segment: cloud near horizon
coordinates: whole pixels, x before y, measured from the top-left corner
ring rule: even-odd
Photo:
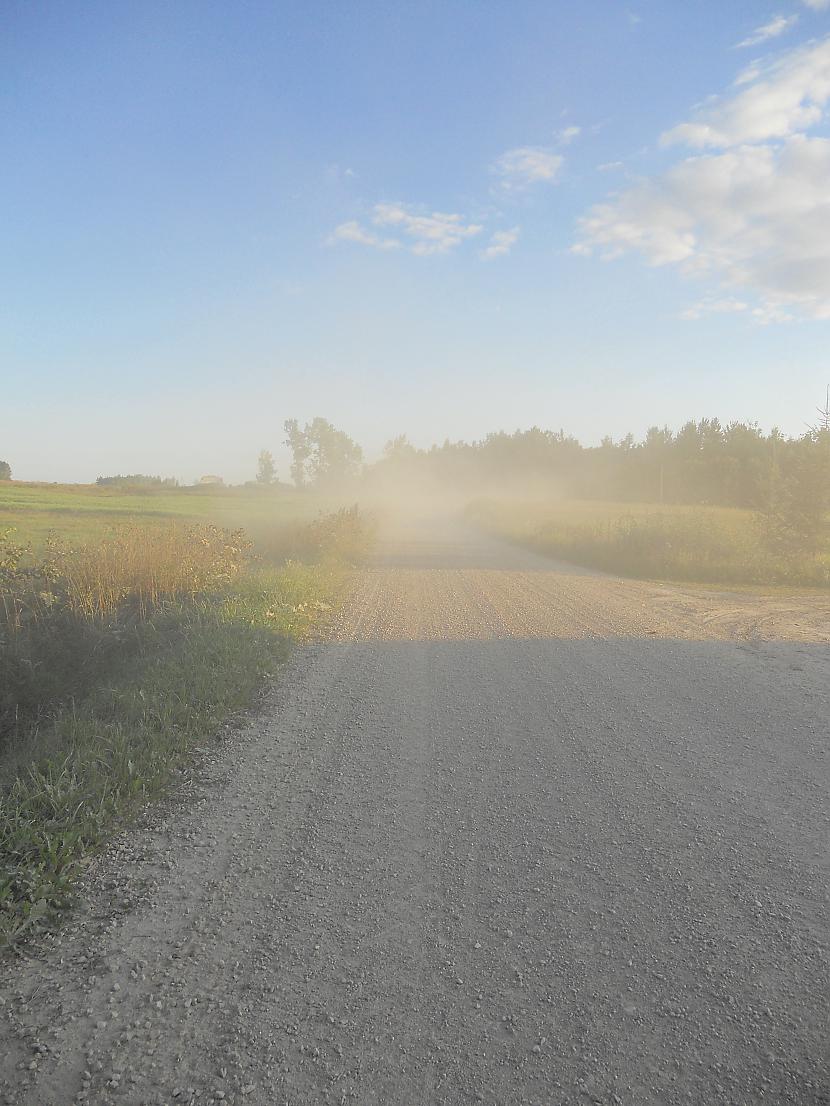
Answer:
[[[830,318],[830,138],[808,136],[804,131],[823,121],[830,94],[830,39],[794,50],[739,77],[736,93],[714,101],[689,122],[673,128],[662,137],[665,148],[682,144],[698,150],[716,146],[718,151],[683,157],[664,173],[646,179],[592,207],[579,222],[580,237],[572,251],[586,256],[598,252],[605,260],[636,251],[652,266],[674,266],[687,275],[709,280],[734,295],[705,299],[702,304],[746,303],[746,310],[759,321],[784,321],[795,317]],[[722,307],[696,305],[686,317],[695,318]]]

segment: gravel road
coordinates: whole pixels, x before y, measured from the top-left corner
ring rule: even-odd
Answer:
[[[300,648],[255,712],[204,753],[173,794],[91,865],[79,911],[60,935],[43,939],[0,971],[0,1101],[19,1106],[62,1104],[448,1104],[830,1104],[830,807],[828,803],[828,623],[807,610],[764,637],[760,601],[707,596],[603,577],[449,529],[428,540],[414,531],[382,545],[324,640]]]

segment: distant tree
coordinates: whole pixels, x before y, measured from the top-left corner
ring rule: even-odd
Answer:
[[[12,474],[10,464],[5,461],[0,461],[0,480],[11,480]]]
[[[305,486],[307,477],[306,466],[310,452],[310,445],[308,441],[307,429],[301,430],[297,419],[287,419],[284,424],[286,435],[285,443],[290,449],[292,453],[292,462],[290,468],[291,477],[296,487],[301,489]]]
[[[311,454],[309,460],[312,482],[317,488],[335,486],[354,477],[358,474],[362,458],[362,449],[345,432],[337,429],[325,419],[315,417],[309,429],[309,437],[311,444]]]
[[[738,422],[722,423],[716,418],[692,419],[675,432],[668,428],[651,427],[641,441],[629,434],[615,441],[606,435],[599,445],[585,446],[564,433],[534,427],[512,433],[499,431],[473,442],[447,440],[426,450],[414,448],[403,435],[388,442],[380,459],[364,471],[369,482],[405,478],[414,486],[422,477],[427,485],[478,494],[509,481],[511,487],[541,488],[578,498],[735,506],[761,512],[766,518],[768,535],[775,544],[801,551],[822,546],[830,509],[830,389],[823,407],[818,407],[818,421],[802,439],[788,438],[776,428],[765,434],[755,423]],[[314,469],[312,426],[299,431],[308,461],[302,471],[311,479]]]
[[[300,488],[310,485],[318,489],[332,488],[346,483],[358,474],[362,457],[362,450],[346,433],[336,428],[326,420],[318,417],[301,429],[296,419],[286,420],[285,427],[287,435],[286,443],[292,451],[291,475],[296,486]]]
[[[370,484],[385,480],[393,480],[398,481],[411,477],[417,480],[423,469],[426,455],[412,445],[404,433],[387,441],[383,449],[382,457],[365,473]]]
[[[406,435],[402,434],[386,442],[383,451],[384,461],[397,466],[409,463],[418,458],[418,451],[409,441]]]
[[[271,452],[263,449],[258,456],[258,466],[256,479],[258,483],[265,486],[269,486],[275,483],[276,479],[276,468],[273,456]]]
[[[178,480],[174,477],[165,478],[142,474],[131,474],[127,475],[99,476],[96,480],[97,486],[109,486],[143,488],[167,488],[178,487]]]

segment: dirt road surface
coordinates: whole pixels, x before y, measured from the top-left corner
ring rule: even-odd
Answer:
[[[725,597],[622,581],[560,565],[470,534],[450,530],[430,540],[414,532],[382,545],[326,640],[301,647],[255,713],[183,778],[179,789],[91,866],[80,911],[60,935],[31,945],[0,973],[0,1100],[20,1106],[63,1104],[467,1104],[830,1104],[830,885],[828,779],[830,639],[827,601]]]

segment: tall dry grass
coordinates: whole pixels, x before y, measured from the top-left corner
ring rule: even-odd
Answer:
[[[250,556],[250,544],[240,531],[227,531],[210,525],[188,526],[172,523],[164,527],[149,529],[133,525],[119,528],[95,545],[71,545],[52,539],[41,558],[15,541],[12,531],[0,535],[0,743],[4,734],[48,713],[57,700],[83,695],[94,681],[105,677],[111,666],[141,647],[140,627],[159,609],[223,591],[241,574]]]
[[[0,588],[3,624],[11,631],[19,632],[29,623],[50,617],[57,606],[76,617],[101,622],[128,611],[132,616],[145,617],[165,600],[192,596],[230,584],[243,568],[251,547],[242,530],[228,531],[212,525],[183,525],[174,522],[151,529],[135,525],[122,526],[94,545],[70,545],[56,538],[49,539],[45,554],[35,559],[28,547],[15,543],[13,530],[0,535]]]
[[[830,549],[782,548],[771,542],[763,519],[748,511],[718,507],[605,504],[588,501],[550,503],[479,500],[467,507],[467,518],[488,531],[554,557],[633,577],[695,582],[785,585],[815,587],[830,587]]]

